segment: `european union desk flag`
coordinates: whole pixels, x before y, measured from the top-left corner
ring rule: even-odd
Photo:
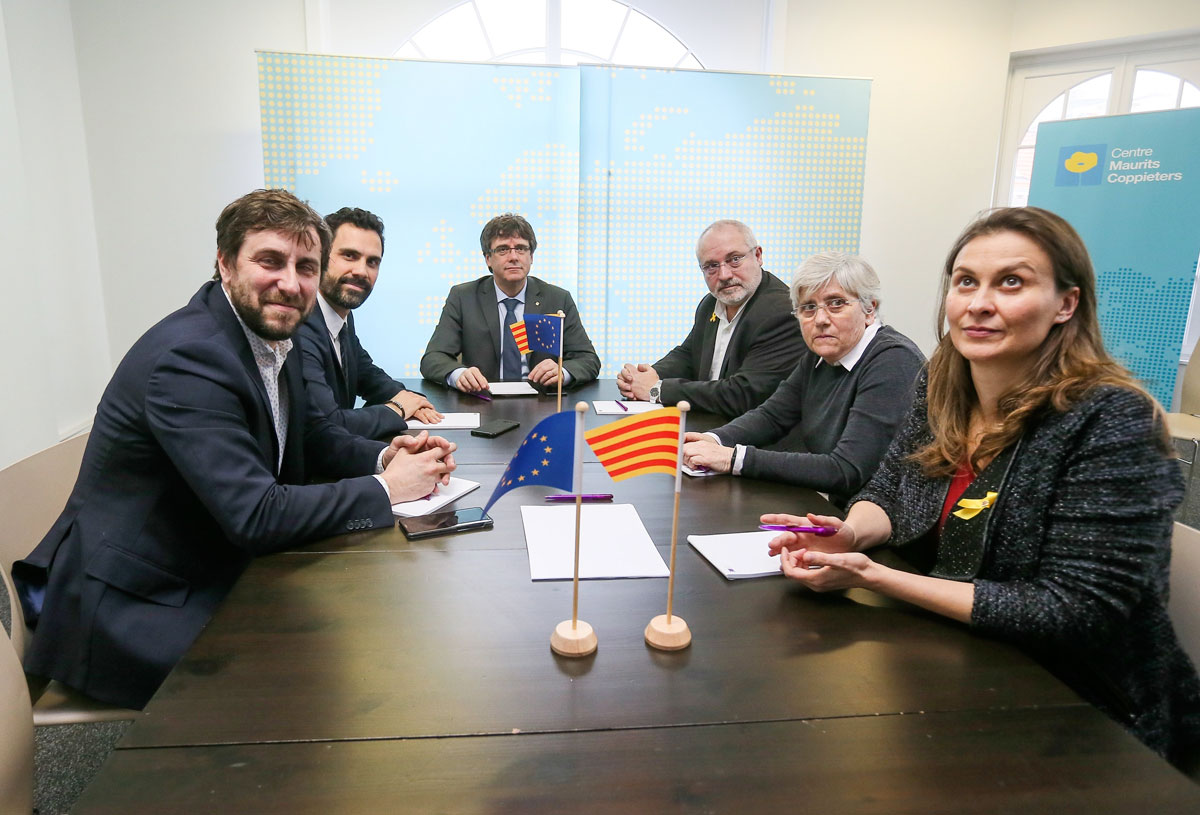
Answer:
[[[510,325],[520,353],[525,354],[536,351],[558,355],[562,321],[558,315],[526,314],[524,320]]]
[[[573,411],[555,413],[539,422],[525,439],[508,465],[485,507],[485,512],[504,494],[519,487],[535,485],[545,485],[572,491],[575,426],[576,418]]]

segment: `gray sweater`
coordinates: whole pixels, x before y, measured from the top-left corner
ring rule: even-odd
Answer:
[[[1124,388],[1100,387],[1063,414],[1048,410],[1028,426],[992,508],[983,563],[976,579],[971,626],[981,633],[1012,641],[1030,652],[1083,696],[1126,727],[1153,749],[1169,757],[1200,743],[1200,682],[1190,661],[1179,645],[1166,611],[1173,512],[1183,498],[1183,482],[1179,467],[1162,449],[1161,434],[1151,403],[1142,395]],[[875,475],[854,501],[869,500],[884,509],[894,529],[890,543],[902,551],[931,544],[950,480],[929,478],[907,457],[931,438],[926,417],[926,376],[921,374],[910,413]]]
[[[817,362],[821,358],[806,347],[794,369],[764,404],[714,431],[725,446],[748,445],[740,475],[792,484],[827,492],[834,503],[841,505],[871,478],[909,406],[913,383],[924,361],[920,351],[908,338],[888,326],[882,326],[852,370]],[[778,441],[799,426],[804,452],[792,452],[758,449]]]

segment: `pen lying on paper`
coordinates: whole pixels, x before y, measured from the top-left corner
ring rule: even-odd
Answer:
[[[614,403],[623,411],[628,413],[628,407],[623,404],[619,399]]]
[[[580,501],[584,503],[603,502],[609,502],[613,500],[613,494],[583,494]],[[545,496],[544,500],[548,502],[574,502],[577,497],[573,494],[555,494]]]
[[[805,533],[814,534],[820,536],[832,536],[837,533],[837,529],[829,527],[813,526],[795,526],[763,524],[758,527],[763,530],[774,531],[786,531],[796,533]]]

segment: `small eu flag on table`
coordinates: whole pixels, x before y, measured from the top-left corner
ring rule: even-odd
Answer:
[[[575,411],[564,411],[552,415],[539,422],[527,436],[508,465],[485,508],[485,512],[504,494],[519,487],[538,485],[552,486],[568,491],[572,490],[575,423]]]
[[[562,319],[556,315],[526,314],[524,320],[510,325],[520,353],[524,355],[533,351],[555,354],[559,353]]]

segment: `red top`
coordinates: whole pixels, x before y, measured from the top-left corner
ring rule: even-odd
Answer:
[[[951,482],[942,510],[938,530],[940,536],[949,515],[966,490],[976,478],[976,474],[973,470],[968,460],[960,465]]]

